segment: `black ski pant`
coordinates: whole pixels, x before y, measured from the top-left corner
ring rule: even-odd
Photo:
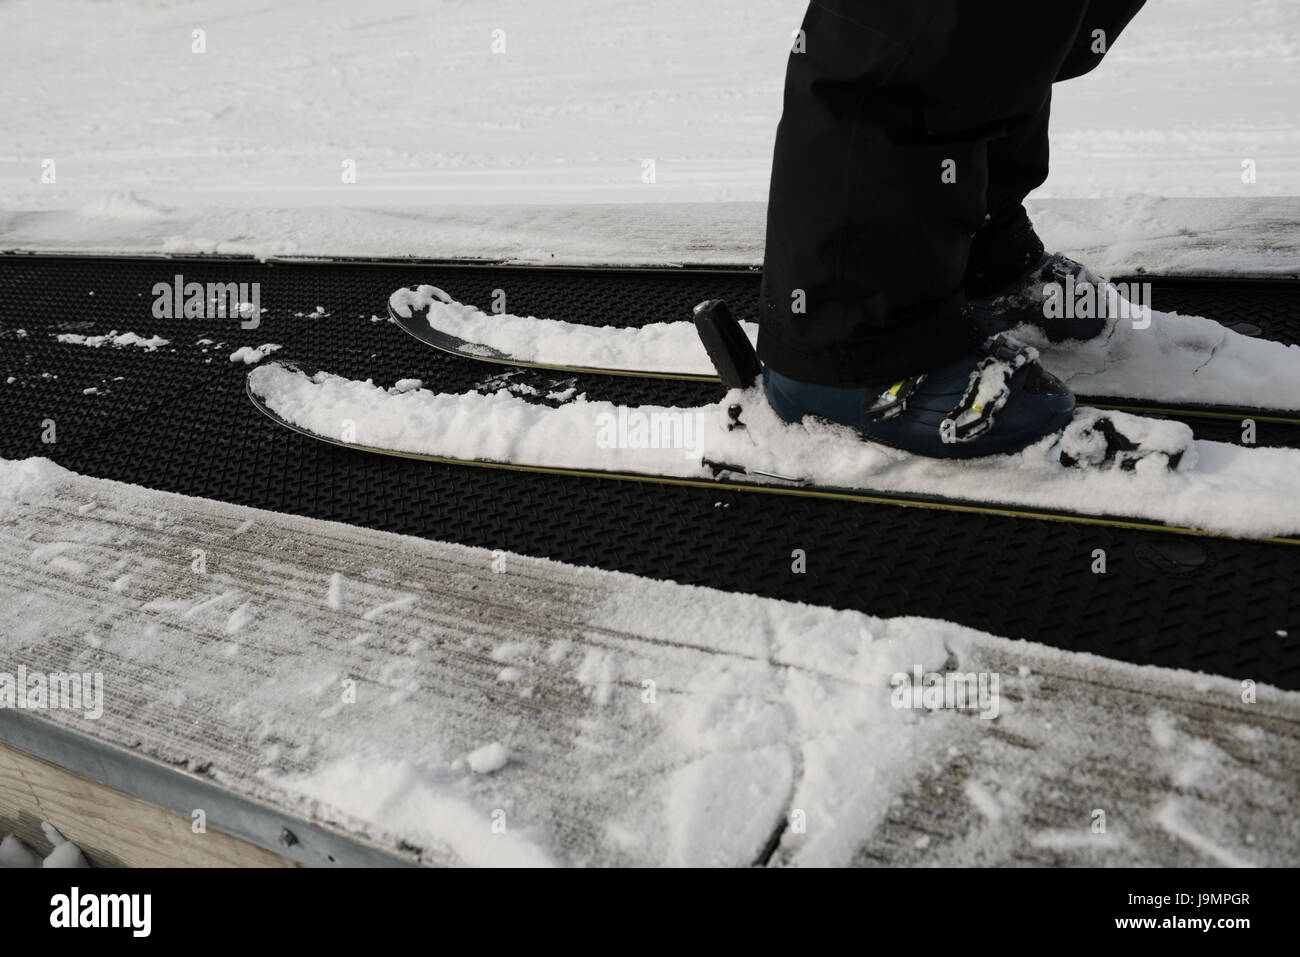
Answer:
[[[759,340],[759,356],[777,371],[802,381],[844,387],[891,383],[950,361],[976,344],[978,337],[963,310],[966,297],[989,293],[1020,275],[1043,251],[1020,204],[1047,177],[1050,86],[1093,69],[1145,0],[812,0],[789,59],[782,116],[776,138],[768,212]]]

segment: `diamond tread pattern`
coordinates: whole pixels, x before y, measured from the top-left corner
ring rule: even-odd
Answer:
[[[1300,688],[1300,548],[990,516],[500,471],[402,460],[343,449],[293,434],[260,415],[243,395],[246,366],[228,361],[236,347],[282,343],[281,355],[342,375],[388,384],[415,377],[441,390],[460,391],[500,383],[548,391],[573,385],[593,398],[630,403],[700,404],[721,395],[716,384],[566,375],[490,366],[436,352],[381,319],[391,290],[428,281],[484,308],[503,289],[510,311],[616,325],[686,318],[700,299],[726,297],[739,319],[755,320],[758,273],[744,270],[607,270],[455,265],[156,260],[0,256],[0,457],[46,456],[75,471],[196,496],[690,583],[891,616],[938,616],[998,634],[1134,662],[1192,669]],[[1156,282],[1156,307],[1255,323],[1273,337],[1300,342],[1299,291],[1283,284],[1234,286]],[[233,319],[154,319],[152,287],[180,273],[193,282],[260,282],[261,327],[247,332]],[[115,330],[170,339],[159,351],[61,344],[58,333],[102,334]],[[1299,444],[1293,431],[1260,423],[1260,444]],[[1201,436],[1233,440],[1237,429],[1192,421]],[[46,419],[57,422],[57,443],[40,441]],[[1092,573],[1096,549],[1106,551],[1106,573]],[[794,549],[806,554],[806,572],[792,572]]]

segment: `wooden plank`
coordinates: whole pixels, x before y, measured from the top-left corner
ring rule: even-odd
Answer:
[[[1020,643],[995,640],[974,651],[963,667],[1004,675],[1006,714],[993,728],[973,719],[895,800],[882,824],[864,837],[854,862],[866,866],[925,866],[956,859],[979,866],[1240,866],[1255,863],[1261,844],[1293,852],[1300,847],[1300,823],[1292,812],[1300,803],[1300,696],[1246,702],[1239,696],[1196,688],[1196,681],[1171,686],[1167,672],[1115,664],[1087,656],[1067,660]],[[788,841],[776,861],[797,850],[797,841]]]
[[[498,814],[552,861],[575,864],[746,864],[758,862],[781,834],[772,863],[1013,864],[1273,864],[1293,861],[1300,848],[1297,819],[1281,810],[1300,802],[1300,695],[1261,687],[1256,704],[1240,701],[1240,681],[1140,668],[987,636],[941,622],[893,621],[653,581],[73,477],[0,522],[0,671],[103,672],[105,710],[96,718],[68,708],[0,715],[0,738],[88,773],[97,772],[40,746],[56,732],[142,761],[407,860],[428,864],[499,863],[510,838],[490,830]],[[995,721],[953,711],[907,716],[889,705],[890,673],[949,664],[956,669],[999,673],[1004,707]],[[510,760],[485,774],[467,768],[467,756],[490,742],[505,746]],[[279,830],[245,828],[223,815],[224,828],[274,851]],[[1106,810],[1110,837],[1093,841],[1090,814]],[[190,799],[152,797],[185,817]],[[130,789],[143,780],[126,773],[112,782]],[[303,862],[334,863],[324,852]]]
[[[195,833],[190,819],[0,742],[0,836],[12,833],[43,857],[53,848],[41,827],[42,821],[51,824],[66,838],[78,845],[93,867],[297,867],[296,862],[206,826],[203,833]]]

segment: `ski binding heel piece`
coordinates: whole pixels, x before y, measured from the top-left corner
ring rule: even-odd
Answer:
[[[754,385],[761,372],[761,365],[751,343],[723,300],[715,299],[702,302],[694,307],[694,321],[697,332],[713,366],[728,389],[747,389]]]

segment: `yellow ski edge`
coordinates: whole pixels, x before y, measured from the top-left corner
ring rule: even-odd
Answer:
[[[973,503],[948,502],[921,498],[896,498],[864,492],[738,482],[589,469],[578,469],[477,459],[465,459],[351,443],[317,434],[287,421],[265,406],[246,384],[246,393],[254,406],[272,421],[306,437],[346,449],[433,463],[592,479],[609,479],[685,487],[706,488],[729,491],[784,494],[803,497],[1016,518],[1054,521],[1094,526],[1169,533],[1230,540],[1291,545],[1300,545],[1300,537],[1281,536],[1258,538],[1245,538],[1194,528],[1133,519],[1128,520]]]

